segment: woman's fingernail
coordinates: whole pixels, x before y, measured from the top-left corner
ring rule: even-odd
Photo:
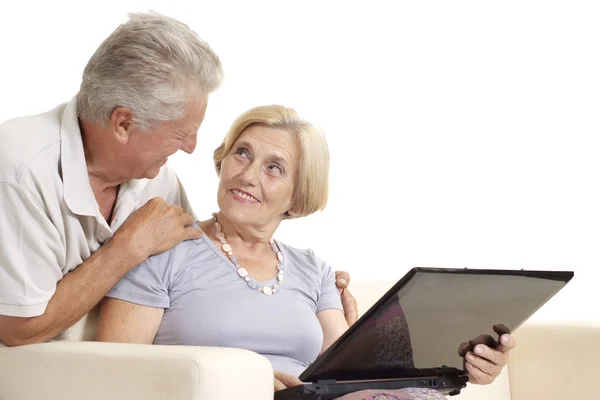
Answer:
[[[502,343],[507,344],[509,343],[509,336],[507,335],[503,335],[500,339]]]
[[[468,353],[467,353],[466,357],[468,360],[473,361],[475,359],[474,355],[470,352]]]
[[[343,285],[346,285],[347,283],[348,282],[344,279],[342,278],[338,280],[339,283]]]
[[[484,353],[483,352],[483,347],[481,346],[476,346],[475,349],[475,353],[480,354]]]

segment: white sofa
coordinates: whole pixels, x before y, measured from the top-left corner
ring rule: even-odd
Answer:
[[[271,365],[265,358],[245,350],[192,347],[133,345],[98,343],[91,342],[95,328],[95,313],[91,313],[65,333],[64,340],[15,348],[0,348],[0,400],[157,400],[161,399],[178,400],[238,399],[267,400],[273,398],[273,379]],[[600,322],[527,324],[516,332],[518,343],[503,374],[490,386],[468,386],[455,400],[520,400],[543,399],[557,400],[574,399],[600,399],[594,385],[598,369],[597,360],[600,356]],[[352,283],[352,289],[359,303],[359,311],[364,313],[394,282]]]

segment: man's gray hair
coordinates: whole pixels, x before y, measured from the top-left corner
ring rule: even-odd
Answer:
[[[127,107],[133,112],[135,126],[146,132],[161,122],[177,120],[183,117],[186,106],[200,95],[206,95],[217,89],[223,77],[220,60],[207,43],[202,40],[185,24],[175,19],[152,12],[130,14],[127,22],[121,25],[103,42],[90,59],[84,71],[77,101],[78,112],[81,119],[94,123],[105,124],[109,122],[114,109],[120,106]]]

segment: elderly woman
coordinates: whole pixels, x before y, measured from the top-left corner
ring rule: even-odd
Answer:
[[[298,117],[295,111],[281,106],[265,106],[251,109],[236,120],[222,143],[214,152],[215,167],[220,178],[217,195],[219,210],[210,219],[197,223],[205,234],[199,239],[185,241],[167,252],[151,257],[128,273],[109,293],[103,303],[98,330],[98,340],[107,341],[244,348],[260,353],[270,360],[275,369],[275,390],[300,383],[296,377],[322,352],[348,329],[332,268],[309,250],[300,250],[272,238],[282,220],[307,216],[325,207],[328,194],[329,155],[325,139],[315,127]],[[480,357],[469,352],[466,364],[472,383],[490,383],[506,363],[506,353],[485,347]],[[411,389],[380,393],[356,393],[343,397],[355,399],[434,399],[445,398],[436,392],[422,389]],[[508,344],[504,351],[512,347],[512,336],[505,335]]]

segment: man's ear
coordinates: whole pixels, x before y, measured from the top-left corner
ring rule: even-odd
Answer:
[[[113,110],[111,117],[111,126],[115,136],[121,144],[127,144],[133,132],[134,127],[133,116],[131,110],[125,107],[118,107]]]

